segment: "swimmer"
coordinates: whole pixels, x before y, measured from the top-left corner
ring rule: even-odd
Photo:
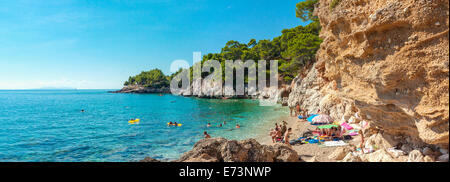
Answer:
[[[209,123],[208,122],[207,127],[210,127],[212,125]]]
[[[222,127],[222,124],[219,124],[218,127]]]
[[[238,124],[236,124],[236,128],[240,128],[240,125]]]
[[[83,110],[82,108],[81,112],[85,112],[84,108]]]
[[[204,133],[203,133],[205,138],[208,139],[206,138],[211,138],[211,137],[205,130]]]

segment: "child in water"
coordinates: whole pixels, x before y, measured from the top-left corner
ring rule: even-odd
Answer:
[[[205,130],[204,133],[203,133],[205,138],[208,139],[206,138],[211,138],[211,137]]]

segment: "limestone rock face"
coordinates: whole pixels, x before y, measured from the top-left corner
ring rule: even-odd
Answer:
[[[445,154],[443,155],[442,155],[438,157],[438,161],[443,162],[449,162],[449,154]]]
[[[286,145],[282,144],[277,144],[273,146],[262,145],[253,139],[249,139],[240,141],[232,140],[227,140],[223,138],[213,138],[211,139],[205,139],[201,140],[195,144],[193,149],[182,155],[178,162],[297,162],[299,158],[297,153]]]
[[[352,153],[348,153],[342,160],[342,162],[362,162],[361,158],[357,155],[353,155]]]
[[[364,162],[395,162],[397,161],[390,153],[383,149],[381,149],[371,153],[362,155],[361,157]]]
[[[339,147],[329,155],[328,158],[334,160],[341,160],[345,158],[350,151],[348,148],[343,147]]]
[[[426,1],[422,0],[359,0],[355,1],[341,0],[334,8],[330,7],[331,0],[320,0],[315,9],[315,13],[319,18],[322,29],[320,33],[323,42],[316,56],[317,62],[305,77],[295,78],[289,98],[289,106],[299,103],[301,107],[308,109],[311,114],[319,109],[338,120],[346,120],[365,121],[369,122],[370,131],[382,131],[384,135],[397,136],[407,136],[407,143],[416,148],[428,145],[436,145],[448,149],[449,137],[449,0]]]
[[[418,150],[414,150],[410,152],[408,158],[408,162],[424,162],[424,157],[420,151]]]

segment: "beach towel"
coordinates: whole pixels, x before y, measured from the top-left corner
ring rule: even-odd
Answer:
[[[323,145],[328,146],[344,146],[348,144],[341,140],[337,141],[325,141]]]
[[[352,130],[354,128],[348,124],[349,123],[344,122],[340,125],[343,127],[348,130]]]
[[[338,125],[330,124],[326,125],[322,125],[317,127],[317,128],[322,129],[328,129],[334,127],[338,127]]]
[[[352,129],[354,130],[349,130],[348,132],[350,136],[354,136],[359,134],[358,131],[360,130]]]

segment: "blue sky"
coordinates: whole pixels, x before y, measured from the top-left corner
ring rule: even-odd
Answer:
[[[153,68],[161,68],[165,74],[170,74],[170,63],[178,58],[192,62],[192,52],[201,51],[203,55],[212,52],[219,52],[228,40],[247,42],[251,39],[270,39],[281,34],[282,29],[294,27],[305,24],[295,17],[295,6],[300,0],[285,0],[281,1],[271,0],[188,0],[184,1],[166,0],[6,0],[0,0],[0,89],[25,89],[45,87],[72,87],[82,89],[114,89],[121,88],[123,83],[128,77]]]

